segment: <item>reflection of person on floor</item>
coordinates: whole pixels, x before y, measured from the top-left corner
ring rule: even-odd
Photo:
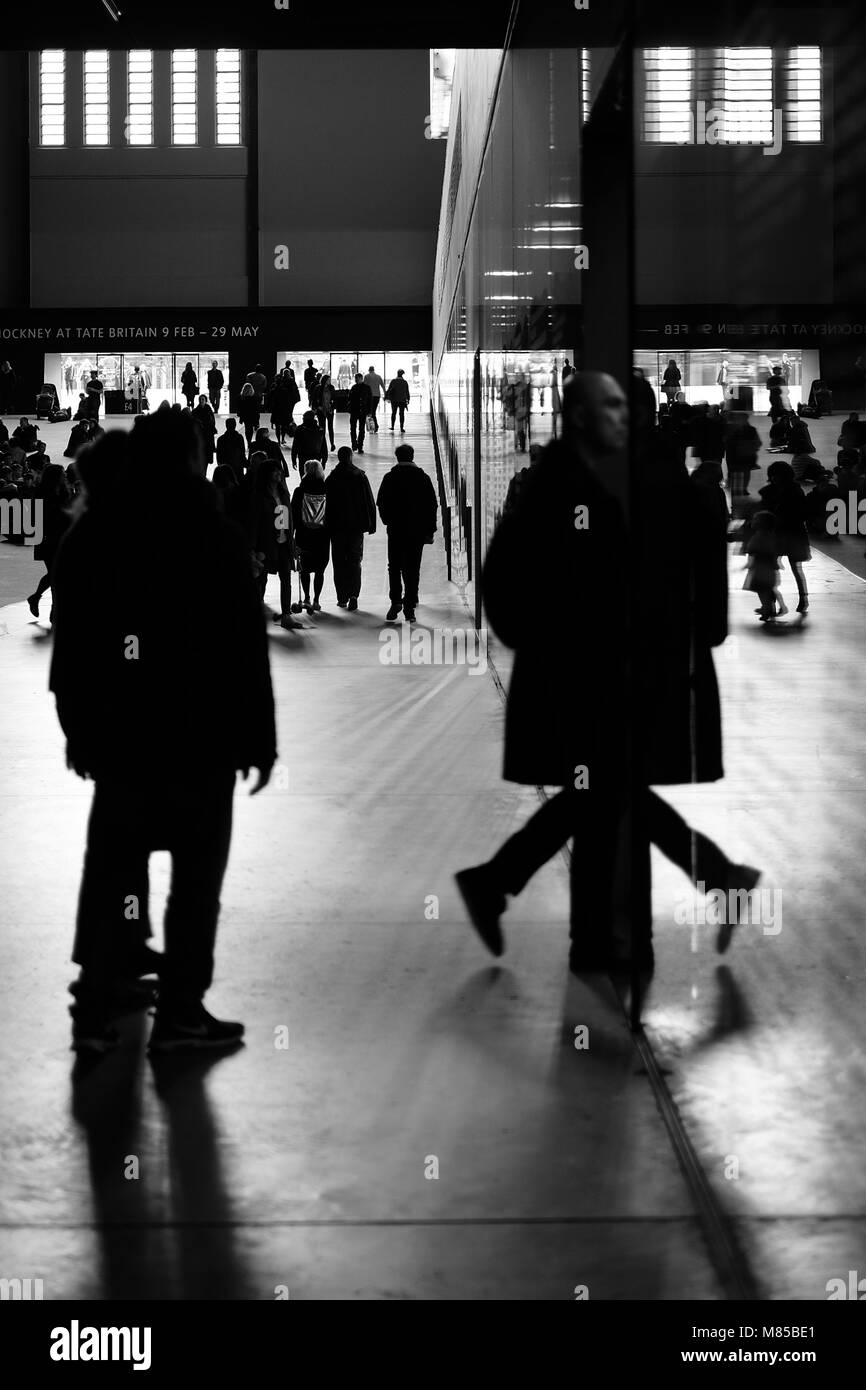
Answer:
[[[516,509],[503,518],[489,548],[482,579],[488,621],[502,641],[516,649],[506,719],[505,777],[516,782],[562,787],[486,864],[458,873],[457,882],[476,930],[495,956],[504,950],[500,921],[508,896],[519,893],[536,871],[572,836],[570,968],[575,971],[625,965],[612,938],[612,891],[619,822],[627,800],[624,743],[628,709],[622,629],[610,616],[626,610],[624,566],[626,540],[619,506],[603,485],[603,469],[626,446],[627,402],[618,384],[609,376],[584,371],[570,378],[563,391],[563,438],[548,446]],[[635,382],[636,428],[642,437],[643,486],[636,537],[645,563],[647,612],[638,615],[635,658],[641,725],[640,770],[648,785],[639,813],[647,834],[647,901],[650,838],[693,879],[718,887],[755,886],[757,873],[732,863],[707,837],[697,834],[648,786],[714,780],[722,776],[720,715],[710,647],[723,641],[727,630],[726,529],[723,498],[712,496],[710,479],[693,487],[683,464],[654,426],[655,402],[649,383]],[[522,581],[525,571],[545,573],[556,604],[536,606]],[[652,966],[651,921],[634,924],[639,965]],[[605,603],[597,601],[599,577],[604,579]],[[581,515],[587,522],[585,531],[572,524]],[[574,625],[562,632],[565,611]]]
[[[82,967],[73,1014],[73,1047],[103,1053],[119,1041],[110,1024],[118,982],[150,972],[156,958],[161,979],[150,1048],[156,1052],[231,1045],[244,1033],[242,1024],[216,1021],[202,1005],[212,979],[220,893],[230,847],[235,773],[259,769],[253,793],[267,785],[276,754],[274,709],[263,615],[243,534],[219,513],[214,491],[201,475],[200,439],[192,417],[170,409],[137,419],[131,433],[111,432],[78,458],[88,504],[61,542],[54,568],[56,621],[50,683],[67,743],[67,763],[80,776],[95,780],[72,958]],[[165,955],[148,950],[148,859],[154,849],[168,849],[172,858],[172,880],[165,918]],[[200,586],[208,601],[204,605],[177,602]]]

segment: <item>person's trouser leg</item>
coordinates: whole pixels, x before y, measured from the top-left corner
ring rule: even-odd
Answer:
[[[330,441],[330,445],[332,450],[335,448],[334,425],[334,412],[332,411],[326,415],[327,429],[327,433]]]
[[[212,391],[210,394],[210,403],[215,413],[218,413],[220,398],[220,391]]]
[[[346,550],[348,537],[343,533],[334,533],[331,537],[331,554],[334,583],[338,604],[345,604],[351,595],[349,589],[347,581]]]
[[[405,404],[401,403],[398,407],[400,420],[400,429],[402,433],[405,429],[405,413],[406,409]]]
[[[527,823],[504,843],[490,862],[490,866],[502,891],[510,895],[518,895],[541,866],[550,860],[557,851],[563,847],[573,833],[574,812],[572,802],[576,793],[570,790],[562,790],[539,807]]]
[[[373,421],[373,428],[374,432],[378,432],[378,412],[380,401],[380,396],[372,396],[371,417]]]
[[[318,570],[314,573],[313,596],[314,602],[317,602],[320,598],[324,583],[325,572],[323,568],[322,570]]]
[[[356,598],[360,597],[364,536],[362,532],[348,534],[344,539],[345,586],[347,593],[347,598]]]
[[[401,605],[403,600],[402,565],[403,555],[401,538],[390,531],[388,532],[387,553],[388,575],[389,581],[389,595],[392,605]]]
[[[351,415],[350,418],[350,434],[351,446],[353,450],[356,450],[358,446],[358,417]]]
[[[212,983],[214,948],[220,904],[220,895],[231,843],[235,771],[222,769],[214,773],[203,773],[180,780],[173,779],[161,789],[170,822],[167,845],[172,857],[171,887],[165,915],[165,962],[161,976],[159,1008],[170,1015],[200,1001]]]
[[[703,834],[692,829],[673,808],[653,791],[647,791],[646,820],[650,839],[665,856],[685,873],[694,886],[701,880],[709,887],[723,887],[730,861],[720,847]]]
[[[292,600],[291,593],[291,577],[292,573],[290,548],[288,544],[278,545],[278,554],[277,558],[280,587],[280,607],[281,617],[290,613]]]
[[[405,589],[403,602],[404,610],[413,610],[418,606],[420,574],[423,551],[423,542],[410,539],[403,544],[402,570]]]
[[[311,571],[302,568],[300,572],[300,580],[303,593],[303,598],[305,603],[309,603],[310,599],[310,585]]]
[[[393,431],[395,424],[397,412],[397,406],[392,403],[391,410],[391,428]]]
[[[358,419],[358,426],[357,430],[358,442],[358,448],[363,449],[366,430],[366,417],[362,414]]]
[[[798,591],[798,596],[801,603],[808,600],[808,592],[801,561],[789,561],[790,566],[794,576]]]
[[[112,982],[124,975],[126,963],[150,937],[148,860],[149,852],[145,802],[140,780],[131,776],[98,779],[94,787],[79,896],[72,959],[80,966],[90,999],[104,1001]]]
[[[40,579],[34,591],[35,596],[39,598],[51,585],[50,570],[46,565],[46,572]]]

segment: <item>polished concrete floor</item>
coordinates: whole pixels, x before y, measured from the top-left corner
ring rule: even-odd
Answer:
[[[453,870],[487,856],[537,805],[535,793],[500,782],[502,703],[492,675],[462,666],[384,665],[380,638],[387,601],[383,534],[368,540],[360,612],[337,610],[328,580],[322,615],[301,634],[271,633],[280,743],[279,775],[260,798],[236,793],[236,830],[224,896],[212,1010],[247,1021],[247,1043],[230,1057],[151,1063],[146,1056],[147,1016],[127,1019],[121,1051],[81,1072],[68,1049],[68,955],[90,791],[64,769],[62,739],[45,686],[51,635],[18,598],[0,609],[0,837],[3,877],[0,929],[0,1276],[44,1278],[46,1298],[244,1298],[385,1299],[574,1299],[720,1299],[723,1295],[653,1093],[609,982],[572,980],[566,970],[567,869],[555,859],[508,910],[508,955],[495,967],[474,939],[452,884]],[[677,925],[673,915],[684,884],[661,858],[653,864],[658,968],[646,1005],[646,1025],[693,1144],[766,1298],[824,1299],[827,1279],[863,1267],[864,1190],[862,858],[864,760],[858,722],[866,585],[835,559],[816,554],[808,573],[815,597],[808,622],[761,631],[732,555],[732,635],[718,662],[725,700],[726,782],[665,795],[735,856],[760,865],[784,898],[781,932],[745,925],[720,966],[710,927]],[[467,612],[438,545],[425,551],[419,623],[432,628],[467,624]],[[394,439],[382,430],[364,459],[375,491]],[[432,449],[424,422],[412,420],[408,437],[432,473]],[[157,905],[167,886],[167,858],[153,856]]]

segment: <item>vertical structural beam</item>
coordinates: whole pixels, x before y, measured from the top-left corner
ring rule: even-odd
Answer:
[[[482,462],[481,439],[481,411],[482,407],[480,350],[476,349],[473,364],[472,395],[473,441],[473,544],[474,562],[473,566],[474,588],[474,620],[476,629],[480,630],[482,623],[481,573],[482,563]]]
[[[616,48],[600,53],[598,67],[606,73],[583,131],[582,172],[583,231],[590,264],[582,283],[583,325],[581,367],[610,373],[629,394],[632,377],[635,290],[634,123],[634,21],[630,2],[612,6],[611,21],[618,26]],[[649,840],[645,820],[645,785],[642,772],[640,712],[634,659],[630,661],[629,727],[622,732],[628,748],[629,796],[622,851],[626,867],[629,934],[633,961],[630,1010],[632,1028],[640,1026],[640,976],[637,964],[641,945],[645,945],[651,922],[651,894]],[[613,466],[606,480],[622,504],[631,531],[638,520],[634,505],[637,489],[633,431],[628,455]],[[633,658],[639,648],[634,620],[640,611],[639,546],[629,545],[629,622],[623,631]],[[603,671],[593,677],[603,681]]]
[[[259,55],[257,50],[248,50],[243,53],[242,70],[242,95],[243,111],[242,138],[247,150],[246,186],[247,190],[247,274],[248,288],[247,301],[249,307],[259,307],[261,300],[260,251],[260,196],[259,173],[259,106],[258,85]]]

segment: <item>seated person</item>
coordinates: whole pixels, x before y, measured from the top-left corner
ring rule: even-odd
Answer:
[[[18,445],[27,453],[35,451],[39,431],[38,427],[30,422],[27,417],[22,417],[19,424],[13,432],[11,438],[11,442]]]

